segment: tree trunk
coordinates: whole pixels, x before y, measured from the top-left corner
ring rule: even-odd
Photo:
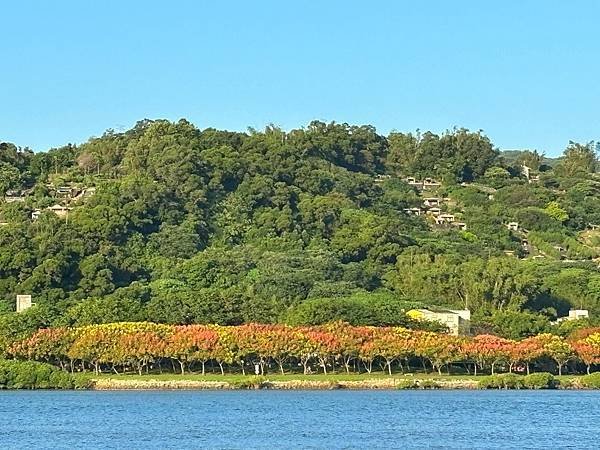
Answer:
[[[223,364],[222,362],[218,362],[218,363],[220,367],[221,375],[224,375],[224,371]]]
[[[304,375],[307,375],[308,373],[308,359],[302,359],[301,362],[303,366],[303,371]]]
[[[347,375],[348,374],[350,373],[350,364],[351,358],[344,358],[344,364]]]
[[[327,375],[326,360],[327,359],[320,358],[320,362],[323,369],[324,370],[324,374]]]
[[[181,372],[182,376],[185,372],[185,362],[181,360],[178,361],[180,365]]]

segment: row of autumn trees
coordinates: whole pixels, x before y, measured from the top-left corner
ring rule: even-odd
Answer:
[[[208,368],[217,368],[223,375],[226,369],[246,373],[246,367],[258,368],[263,375],[271,367],[277,367],[280,374],[297,369],[308,375],[315,370],[326,373],[338,371],[371,372],[378,367],[392,375],[394,370],[411,371],[410,367],[441,372],[444,367],[461,366],[469,373],[500,370],[529,372],[531,368],[546,368],[549,363],[555,363],[559,376],[567,364],[573,372],[585,364],[588,374],[594,365],[600,364],[600,328],[580,329],[566,339],[550,334],[542,334],[517,341],[490,335],[466,337],[394,327],[351,326],[342,322],[313,327],[249,324],[238,326],[196,325],[178,326],[140,322],[125,322],[72,328],[42,328],[26,338],[7,345],[4,356],[52,363],[66,370],[84,370],[123,372],[131,371],[170,370],[181,373],[195,369],[204,374]]]

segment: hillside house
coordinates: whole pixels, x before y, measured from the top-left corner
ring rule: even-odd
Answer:
[[[31,219],[34,220],[38,220],[41,215],[41,210],[39,209],[34,209],[31,214]]]
[[[510,223],[506,224],[507,228],[511,231],[518,231],[519,227],[519,223],[517,222],[508,222]]]
[[[453,214],[440,214],[440,215],[436,217],[436,224],[440,225],[445,224],[450,224],[454,222],[455,222],[456,218]]]
[[[538,182],[540,178],[539,175],[534,173],[533,169],[525,165],[521,165],[521,172],[525,177],[528,181],[530,183]]]
[[[16,313],[20,313],[26,310],[35,305],[35,303],[32,303],[32,296],[30,295],[17,295],[16,300]]]
[[[581,320],[585,319],[589,319],[589,311],[585,309],[571,309],[573,310],[569,310],[568,316],[557,318],[556,322],[554,323],[559,323],[565,321]]]
[[[432,207],[428,209],[427,213],[434,216],[438,216],[440,215],[442,211],[441,208],[437,207]]]
[[[19,190],[9,190],[5,192],[4,201],[7,203],[21,202],[25,201],[25,193]]]
[[[467,224],[464,222],[453,222],[452,225],[456,227],[460,230],[462,231],[466,231],[467,229]]]
[[[422,215],[423,211],[421,208],[417,207],[413,207],[411,208],[405,208],[403,211],[409,215],[420,216]]]
[[[381,175],[377,175],[374,181],[374,182],[379,184],[382,183],[391,178],[391,176],[389,175],[383,175],[379,174]]]
[[[427,197],[429,198],[424,198],[423,203],[423,205],[427,207],[440,206],[441,204],[441,199],[436,197]]]
[[[450,334],[455,335],[465,335],[470,333],[470,319],[471,315],[470,310],[461,310],[441,309],[436,311],[432,311],[427,309],[415,309],[407,312],[407,315],[412,318],[418,320],[436,321],[444,325],[448,328]]]
[[[419,181],[414,177],[407,177],[405,180],[406,183],[411,186],[418,190],[422,190],[423,188],[423,183]]]
[[[72,208],[71,208],[56,204],[52,206],[47,208],[47,210],[51,211],[54,213],[59,217],[63,218],[67,217],[69,212]]]
[[[70,186],[61,186],[56,189],[56,194],[58,198],[72,199],[78,196],[82,191],[82,190],[76,187]]]
[[[423,189],[426,190],[432,190],[441,187],[441,183],[432,178],[425,178],[422,183]]]

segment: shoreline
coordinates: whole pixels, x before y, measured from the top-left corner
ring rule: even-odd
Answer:
[[[264,379],[235,382],[225,381],[183,380],[135,379],[130,380],[110,378],[102,378],[98,379],[90,379],[88,386],[84,389],[97,391],[122,390],[140,391],[149,390],[487,390],[480,386],[479,380],[465,379],[458,379],[454,380],[429,378],[410,380],[396,378],[388,379],[344,380],[335,381],[315,380],[289,380],[285,381]],[[593,388],[585,387],[575,379],[566,382],[549,389],[562,390],[594,390]],[[491,388],[506,390],[511,388]],[[519,388],[525,390],[528,388]]]
[[[88,389],[93,390],[262,390],[388,390],[411,389],[467,389],[471,390],[478,389],[478,382],[470,380],[445,380],[423,379],[417,380],[409,387],[404,379],[382,379],[329,381],[319,380],[294,380],[284,381],[264,379],[238,382],[218,381],[183,380],[160,380],[156,379],[140,380],[127,380],[108,378],[106,379],[91,379]]]

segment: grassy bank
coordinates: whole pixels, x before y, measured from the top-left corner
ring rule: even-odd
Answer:
[[[570,389],[581,389],[600,388],[600,375],[592,378],[583,376],[558,376],[534,374],[530,377],[506,374],[495,376],[446,375],[422,374],[389,376],[383,373],[370,374],[336,374],[247,376],[238,374],[220,375],[208,375],[192,374],[186,375],[164,374],[138,375],[100,375],[84,374],[78,375],[81,384],[87,385],[90,389],[101,390],[187,389],[278,389],[282,390],[297,389],[386,389],[390,390],[399,389]]]

